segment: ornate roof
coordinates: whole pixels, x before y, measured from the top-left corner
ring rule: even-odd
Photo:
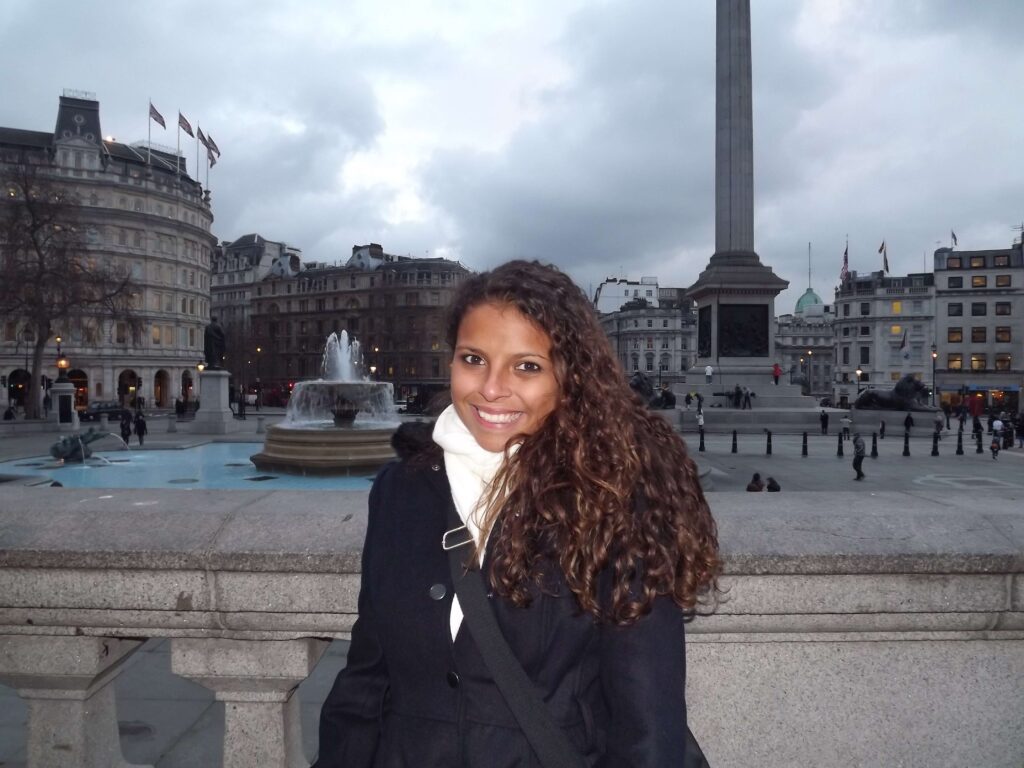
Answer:
[[[794,314],[803,314],[805,310],[811,306],[824,304],[820,297],[809,287],[798,300],[795,307]]]

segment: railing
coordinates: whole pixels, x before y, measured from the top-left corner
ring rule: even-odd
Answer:
[[[699,617],[689,626],[687,696],[691,726],[715,767],[758,766],[938,765],[1019,766],[1024,750],[1024,684],[1024,542],[1014,531],[1022,519],[1017,501],[987,497],[982,515],[975,495],[922,486],[909,493],[718,494],[711,496],[726,559],[724,600],[715,616]],[[205,492],[6,488],[0,499],[0,679],[29,701],[28,766],[121,765],[112,681],[145,638],[171,638],[172,671],[214,690],[225,711],[221,752],[198,757],[198,765],[289,767],[309,764],[300,747],[296,687],[314,667],[330,639],[347,636],[355,617],[366,500],[365,492]]]

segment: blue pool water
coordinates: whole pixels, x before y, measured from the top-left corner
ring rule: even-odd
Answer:
[[[96,452],[84,465],[72,463],[57,467],[49,456],[0,462],[0,475],[30,475],[52,478],[66,487],[85,488],[273,489],[314,490],[367,490],[372,482],[373,474],[331,477],[297,476],[273,472],[260,472],[248,459],[263,447],[258,443],[211,443],[181,450],[108,451]]]

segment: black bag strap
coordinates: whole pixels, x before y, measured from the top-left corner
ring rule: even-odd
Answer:
[[[511,650],[498,625],[485,591],[482,575],[478,569],[467,570],[462,559],[467,550],[461,544],[472,544],[472,539],[462,522],[453,504],[449,504],[448,524],[451,530],[445,535],[444,544],[448,554],[452,580],[466,623],[487,666],[505,701],[544,768],[584,768],[587,764],[555,721],[542,697]],[[459,544],[450,541],[460,528]]]

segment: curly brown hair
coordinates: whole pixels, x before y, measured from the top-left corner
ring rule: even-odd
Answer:
[[[518,451],[512,452],[490,486],[483,531],[493,533],[489,578],[497,592],[519,606],[529,604],[532,585],[543,587],[543,562],[556,559],[581,608],[603,621],[627,625],[649,611],[656,595],[670,595],[683,610],[692,614],[703,597],[715,597],[720,566],[716,526],[699,483],[696,467],[684,444],[663,418],[651,412],[631,391],[588,299],[569,277],[555,267],[538,262],[513,261],[471,277],[461,285],[450,309],[446,340],[454,350],[461,321],[470,309],[485,303],[512,306],[550,337],[555,373],[561,389],[560,401],[537,432],[517,438]]]

